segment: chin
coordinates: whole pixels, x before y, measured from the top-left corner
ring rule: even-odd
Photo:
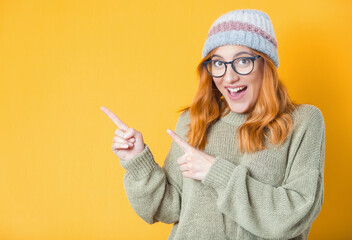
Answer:
[[[247,92],[248,95],[243,98],[238,100],[239,101],[234,101],[228,98],[228,96],[224,95],[229,107],[230,107],[231,111],[236,113],[243,114],[247,114],[250,109],[252,105],[251,96],[252,96],[251,92]],[[227,93],[228,92],[224,93],[227,94]]]
[[[232,106],[230,105],[231,112],[232,111],[238,113],[244,113],[249,109],[248,106]]]

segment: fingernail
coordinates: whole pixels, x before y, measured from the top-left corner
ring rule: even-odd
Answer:
[[[167,129],[167,133],[171,134],[172,133],[170,129]]]
[[[133,144],[134,143],[129,143],[129,147],[130,145],[132,148]]]
[[[130,147],[126,144],[122,145],[126,148]]]
[[[136,139],[132,138],[128,140],[131,142],[135,142],[135,140]]]

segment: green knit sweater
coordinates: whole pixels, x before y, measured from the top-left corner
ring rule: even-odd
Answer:
[[[145,221],[150,224],[160,221],[165,223],[174,224],[168,239],[180,240],[191,239],[209,240],[240,239],[307,239],[312,224],[322,208],[324,189],[325,128],[324,120],[321,111],[313,105],[301,104],[293,113],[294,129],[284,142],[278,148],[270,145],[270,148],[249,154],[241,154],[235,150],[236,142],[235,134],[236,130],[246,119],[247,115],[231,112],[212,125],[208,133],[208,142],[204,152],[216,158],[205,178],[201,181],[183,177],[176,159],[184,154],[178,145],[173,141],[162,168],[155,162],[152,154],[147,144],[142,152],[128,161],[119,160],[126,172],[124,179],[124,185],[130,204],[138,215]],[[188,112],[183,112],[177,122],[175,132],[185,140],[190,120]]]

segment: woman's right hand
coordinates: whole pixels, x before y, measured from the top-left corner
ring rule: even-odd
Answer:
[[[132,128],[130,128],[124,123],[112,112],[105,107],[103,105],[100,109],[119,127],[116,129],[112,147],[113,152],[122,160],[128,160],[134,157],[140,153],[144,150],[144,143],[142,134],[138,131]]]

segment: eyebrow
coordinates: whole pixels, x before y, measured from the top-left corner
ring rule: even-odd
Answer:
[[[248,54],[252,56],[254,56],[250,53],[245,51],[240,51],[242,52],[238,52],[238,53],[234,55],[234,57],[238,56],[242,54]],[[217,57],[224,58],[222,56],[214,54],[214,55],[211,56],[213,57]]]

